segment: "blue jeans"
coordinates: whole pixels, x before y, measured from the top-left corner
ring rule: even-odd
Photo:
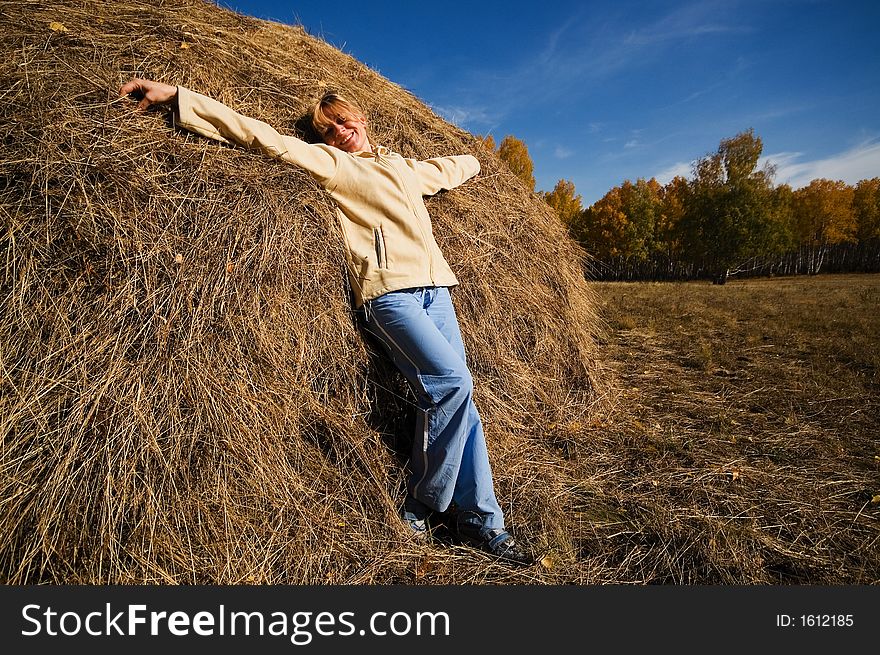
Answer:
[[[423,287],[391,292],[365,303],[362,309],[366,329],[380,341],[415,393],[419,407],[410,465],[411,473],[408,483],[409,495],[437,512],[446,512],[454,501],[459,524],[466,523],[486,529],[504,529],[504,518],[495,496],[493,482],[481,420],[473,400],[473,381],[466,362],[464,347],[449,290],[444,287]]]

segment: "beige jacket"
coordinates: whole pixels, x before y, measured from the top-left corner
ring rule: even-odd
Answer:
[[[434,239],[430,219],[422,197],[458,186],[479,172],[480,162],[471,155],[441,157],[422,161],[405,158],[383,147],[371,152],[348,153],[328,145],[307,143],[295,137],[282,135],[266,123],[239,114],[218,101],[178,86],[176,121],[183,128],[219,141],[246,146],[304,168],[327,190],[335,201],[342,233],[345,240],[347,265],[357,306],[391,291],[420,286],[455,286],[458,282]]]

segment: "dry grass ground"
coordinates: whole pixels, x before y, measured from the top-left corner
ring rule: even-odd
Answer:
[[[608,329],[604,350],[616,370],[619,392],[614,413],[603,422],[591,425],[578,445],[593,451],[577,453],[586,487],[581,517],[594,536],[579,545],[604,576],[612,572],[612,582],[742,584],[876,584],[880,578],[880,447],[877,437],[880,402],[880,275],[738,280],[721,287],[703,283],[596,283]]]

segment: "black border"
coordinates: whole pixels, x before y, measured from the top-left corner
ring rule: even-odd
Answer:
[[[545,649],[585,652],[644,649],[656,652],[765,652],[778,648],[820,653],[829,648],[854,648],[873,642],[877,632],[872,629],[880,599],[878,586],[605,586],[0,586],[1,638],[4,652],[58,652],[71,647],[90,653],[186,653],[219,646],[249,653],[458,653],[527,653]],[[446,612],[450,618],[449,636],[316,636],[308,645],[294,645],[284,636],[153,636],[74,637],[22,636],[23,631],[34,630],[34,622],[23,618],[23,607],[37,604],[42,610],[30,610],[35,617],[47,606],[59,613],[103,610],[109,602],[114,612],[126,610],[128,605],[145,604],[148,611],[216,612],[221,605],[229,611],[308,612],[355,612],[359,628],[373,612]],[[823,616],[850,617],[837,626]]]

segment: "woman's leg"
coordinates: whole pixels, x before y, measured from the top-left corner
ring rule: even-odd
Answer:
[[[410,495],[436,511],[445,512],[454,500],[462,521],[482,529],[504,529],[504,517],[496,499],[481,420],[473,401],[473,382],[467,366],[462,339],[447,288],[420,288],[389,293],[365,304],[366,327],[385,346],[393,360],[413,388],[419,400],[419,413],[411,463],[412,474],[408,485]]]
[[[453,499],[458,509],[458,524],[468,524],[479,529],[504,529],[504,519],[494,493],[494,485],[482,423],[478,410],[472,396],[469,402],[467,422],[468,431]],[[466,366],[466,355],[462,337],[449,290],[444,286],[435,289],[434,301],[426,308],[428,316]]]

